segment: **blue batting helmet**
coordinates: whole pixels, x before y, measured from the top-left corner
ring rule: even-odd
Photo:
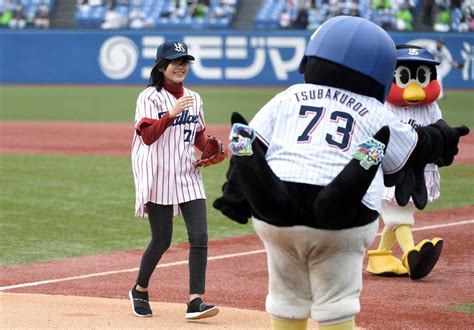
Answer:
[[[389,92],[393,78],[393,74],[396,63],[396,50],[394,42],[388,34],[384,30],[374,23],[360,17],[346,16],[337,16],[328,20],[319,27],[312,35],[307,45],[304,56],[300,64],[299,71],[303,73],[307,61],[309,57],[315,57],[323,59],[353,70],[371,78],[381,84],[384,88],[384,101]]]

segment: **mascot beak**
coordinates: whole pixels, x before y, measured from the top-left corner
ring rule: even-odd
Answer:
[[[408,103],[411,104],[415,104],[419,103],[425,99],[426,95],[425,91],[422,86],[417,83],[412,82],[404,89],[403,94],[403,100]]]

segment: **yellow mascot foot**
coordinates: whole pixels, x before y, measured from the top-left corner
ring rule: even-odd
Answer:
[[[408,271],[403,265],[401,261],[392,255],[392,251],[388,251],[370,250],[368,253],[368,259],[367,272],[376,275],[389,277],[404,276],[408,275]]]
[[[429,274],[436,264],[438,260],[442,250],[443,244],[443,240],[440,238],[434,238],[431,240],[424,239],[419,243],[412,249],[403,254],[402,261],[403,265],[408,269],[408,274],[411,279],[416,280],[423,278]]]

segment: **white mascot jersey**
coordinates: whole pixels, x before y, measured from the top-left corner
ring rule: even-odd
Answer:
[[[383,172],[388,174],[398,171],[405,163],[416,145],[417,135],[412,127],[402,124],[394,114],[384,108],[384,105],[374,98],[360,95],[341,89],[311,84],[295,84],[269,101],[255,116],[249,124],[257,131],[260,139],[269,146],[266,156],[267,162],[276,175],[283,181],[325,186],[337,175],[352,158],[352,154],[358,144],[373,136],[383,126],[390,125],[390,139],[383,162],[362,201],[368,208],[379,211],[383,190]],[[299,112],[294,111],[299,108]]]

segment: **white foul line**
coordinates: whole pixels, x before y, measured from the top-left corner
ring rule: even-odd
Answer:
[[[443,224],[437,225],[427,226],[415,228],[412,229],[412,231],[419,231],[432,229],[443,228],[453,226],[461,225],[466,224],[470,224],[474,223],[474,219],[469,220],[461,221],[456,222]]]
[[[102,276],[113,275],[123,273],[134,272],[139,270],[139,268],[133,268],[121,270],[93,273],[82,275],[63,278],[33,282],[19,284],[8,286],[0,287],[0,291],[5,291],[5,290],[28,287],[62,282],[74,280],[83,279]],[[211,257],[208,258],[208,260],[214,260],[230,258],[244,256],[266,252],[263,248],[262,250],[256,250],[247,252],[230,254],[223,255]],[[182,260],[184,261],[179,261],[162,264],[160,264],[155,268],[163,268],[188,264],[188,260]]]
[[[50,284],[88,278],[118,274],[138,271],[140,268],[133,268],[121,270],[93,273],[82,275],[56,279],[32,282],[0,287],[0,291],[28,287]],[[412,231],[418,231],[462,225],[474,223],[474,219],[472,220],[468,220],[436,225],[413,228]],[[235,257],[239,257],[262,253],[266,253],[264,249],[257,250],[239,253],[228,254],[217,256],[209,257],[208,260],[213,260],[226,259]],[[188,264],[188,260],[183,260],[164,264],[160,264],[155,268],[164,268]],[[379,232],[377,236],[382,235]]]

